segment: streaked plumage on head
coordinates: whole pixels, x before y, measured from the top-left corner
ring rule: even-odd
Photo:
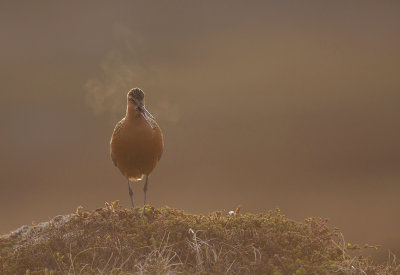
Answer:
[[[144,99],[144,92],[139,88],[134,88],[129,91],[128,96],[131,96],[136,99],[140,101],[143,101]]]

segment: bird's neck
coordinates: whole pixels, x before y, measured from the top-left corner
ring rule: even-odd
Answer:
[[[138,119],[140,116],[140,115],[136,107],[132,105],[128,105],[126,111],[126,118],[132,120],[130,119],[134,120]]]

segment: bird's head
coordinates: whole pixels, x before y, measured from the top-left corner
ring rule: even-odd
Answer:
[[[135,107],[137,107],[140,105],[144,105],[144,92],[139,88],[134,88],[130,90],[127,95],[128,104],[134,104]]]
[[[128,109],[132,109],[139,113],[146,121],[149,125],[149,126],[153,128],[151,124],[148,119],[149,118],[154,119],[154,118],[149,111],[145,108],[144,101],[144,92],[139,88],[134,88],[129,91],[127,95],[127,99]]]

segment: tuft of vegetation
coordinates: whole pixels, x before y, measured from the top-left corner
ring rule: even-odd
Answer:
[[[313,274],[400,274],[400,266],[394,257],[385,265],[374,264],[370,259],[350,253],[356,246],[345,243],[339,231],[329,229],[326,219],[310,218],[301,223],[288,219],[277,210],[261,214],[240,214],[238,209],[229,213],[216,212],[206,216],[188,214],[183,211],[166,207],[159,209],[150,206],[146,208],[146,216],[142,216],[141,209],[122,209],[116,201],[94,211],[85,211],[79,206],[75,214],[56,217],[48,222],[30,226],[25,226],[5,236],[0,237],[0,274],[184,274]]]

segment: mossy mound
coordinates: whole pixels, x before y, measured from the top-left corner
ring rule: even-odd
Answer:
[[[101,209],[93,211],[83,211],[79,207],[77,213],[65,216],[58,216],[49,222],[20,229],[0,238],[0,274],[173,274],[178,273],[191,274],[400,274],[400,266],[393,262],[384,266],[373,264],[368,258],[349,256],[347,245],[344,245],[339,232],[330,230],[325,219],[309,218],[303,224],[288,219],[277,210],[261,214],[248,214],[216,212],[207,216],[188,214],[176,209],[147,207],[147,216],[142,216],[141,209],[123,209],[118,206],[118,202],[114,202]]]

